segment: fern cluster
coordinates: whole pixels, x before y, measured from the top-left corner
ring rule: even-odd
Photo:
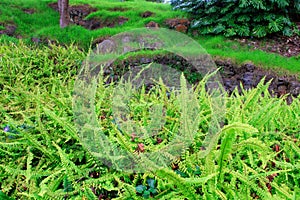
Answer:
[[[166,199],[297,199],[300,191],[299,139],[300,101],[296,97],[291,105],[287,105],[283,99],[271,98],[267,89],[269,83],[261,82],[256,89],[245,91],[240,96],[237,90],[230,96],[226,96],[225,121],[212,145],[212,150],[203,158],[203,140],[209,128],[207,124],[212,117],[210,94],[203,90],[206,82],[201,82],[195,92],[197,97],[195,101],[199,109],[199,117],[194,119],[198,131],[189,147],[182,150],[181,155],[167,166],[158,170],[148,170],[143,173],[129,173],[115,170],[94,156],[80,143],[74,123],[72,107],[72,94],[76,71],[81,64],[79,61],[86,55],[74,47],[65,47],[57,46],[34,48],[12,43],[0,45],[1,62],[0,75],[0,124],[4,131],[0,131],[0,199],[141,199],[145,198]],[[165,94],[166,88],[162,85],[148,94],[142,91],[136,92],[130,102],[132,118],[137,124],[150,124],[149,116],[150,112],[147,106],[163,103],[166,109],[166,127],[159,130],[158,135],[163,141],[159,144],[152,138],[137,141],[145,144],[145,151],[154,151],[168,143],[180,128],[181,121],[178,102],[172,93],[168,99]],[[136,143],[129,137],[121,133],[114,122],[111,108],[113,91],[113,85],[100,84],[96,93],[96,113],[104,132],[110,140],[133,152],[136,150]]]
[[[198,29],[201,34],[223,34],[226,36],[246,36],[263,37],[269,34],[278,33],[289,36],[295,33],[299,33],[298,29],[292,22],[294,18],[299,18],[300,4],[299,0],[290,1],[288,0],[274,0],[270,1],[260,0],[173,0],[171,4],[174,9],[181,9],[191,14],[193,19],[192,28]]]

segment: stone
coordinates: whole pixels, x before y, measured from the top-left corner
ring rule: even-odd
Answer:
[[[5,30],[0,30],[0,35],[3,34],[5,34],[9,36],[13,36],[15,33],[17,27],[13,24],[5,24],[7,25],[3,24],[0,24],[1,25],[5,27]]]
[[[145,27],[150,28],[159,28],[159,24],[153,21],[151,21],[145,25]]]
[[[118,20],[118,25],[122,25],[130,19],[128,18],[123,16],[119,16],[117,22]]]
[[[104,54],[113,53],[115,51],[116,47],[115,43],[113,41],[109,40],[105,40],[99,44],[96,45],[96,52],[99,54]]]
[[[249,63],[245,64],[242,66],[245,67],[247,72],[253,72],[255,70],[255,66],[253,64]]]
[[[142,13],[141,16],[142,18],[146,18],[150,17],[154,15],[154,13],[150,11],[146,11]]]
[[[21,10],[26,13],[31,15],[31,14],[35,13],[35,10],[30,8],[25,8]]]
[[[179,24],[175,26],[175,30],[179,32],[186,33],[187,33],[188,28],[184,25],[180,24]]]
[[[243,75],[242,79],[244,86],[250,86],[251,87],[252,86],[253,78],[253,73],[249,72],[247,72]]]
[[[190,24],[190,21],[188,19],[178,18],[169,18],[171,19],[167,19],[166,18],[165,23],[170,29],[174,29],[181,32],[187,32],[188,28]]]
[[[294,96],[295,97],[299,96],[300,94],[300,83],[296,81],[291,81],[289,84],[289,86],[290,94]]]
[[[287,87],[283,85],[279,85],[281,86],[278,86],[278,95],[279,97],[284,95],[287,94]]]

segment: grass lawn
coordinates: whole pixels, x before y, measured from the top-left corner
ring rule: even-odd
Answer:
[[[108,18],[119,14],[130,19],[121,26],[90,31],[74,25],[62,30],[58,26],[58,14],[46,5],[55,1],[23,0],[1,0],[0,5],[0,22],[15,23],[17,27],[16,33],[21,36],[22,40],[2,35],[0,41],[0,199],[162,199],[289,199],[296,200],[300,195],[300,98],[294,98],[293,103],[288,106],[283,98],[272,98],[267,89],[269,83],[265,85],[261,82],[256,88],[244,91],[242,96],[236,91],[230,96],[225,94],[220,101],[205,90],[205,78],[193,92],[186,89],[184,77],[181,81],[182,90],[180,94],[169,89],[161,82],[148,93],[144,87],[138,90],[127,85],[117,91],[116,83],[104,84],[104,77],[99,75],[97,88],[80,82],[76,78],[93,40],[101,36],[108,36],[142,26],[152,20],[163,25],[165,18],[184,17],[184,13],[171,11],[169,5],[147,2],[140,0],[121,2],[117,1],[91,0],[84,1],[70,0],[71,5],[87,3],[99,10],[93,14]],[[194,38],[214,57],[229,58],[238,63],[251,62],[259,66],[296,73],[300,72],[299,57],[286,58],[257,50],[253,51],[221,36],[199,36]],[[31,38],[47,38],[58,41],[61,45],[34,45],[30,43]],[[138,156],[146,156],[136,172],[129,170]],[[90,119],[100,127],[94,132],[91,127],[80,123]],[[120,117],[124,121],[115,121],[118,108],[126,110],[125,116]],[[141,18],[140,14],[147,10],[157,14],[150,18]],[[125,11],[113,12],[107,10],[117,7],[129,8]],[[34,8],[34,14],[26,14],[22,9]],[[144,138],[138,134],[149,132],[153,135]],[[120,154],[124,148],[131,154]],[[184,142],[188,142],[188,146],[179,146]],[[128,128],[125,123],[134,123]],[[80,84],[85,87],[74,89]],[[163,164],[158,170],[157,163]],[[176,156],[168,154],[177,152]],[[79,114],[77,108],[82,108]],[[205,138],[210,138],[207,144]],[[97,142],[87,138],[94,138]],[[159,152],[153,156],[152,152]]]

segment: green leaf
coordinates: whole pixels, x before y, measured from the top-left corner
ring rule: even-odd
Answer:
[[[143,196],[144,198],[148,199],[150,196],[150,191],[146,190],[148,191],[144,191]]]
[[[14,200],[14,199],[8,196],[4,193],[1,191],[0,192],[0,199],[3,200]]]
[[[136,185],[136,191],[141,194],[146,190],[146,186],[142,185],[138,185],[137,187]]]
[[[157,182],[153,179],[149,178],[147,180],[147,184],[148,184],[150,188],[155,188],[155,182]]]

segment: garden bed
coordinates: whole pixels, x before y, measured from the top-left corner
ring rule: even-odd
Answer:
[[[293,75],[279,75],[276,71],[272,70],[268,70],[260,68],[251,63],[248,63],[240,65],[235,64],[229,60],[216,59],[215,62],[217,67],[220,68],[220,74],[222,78],[223,86],[230,96],[237,87],[240,94],[242,93],[241,85],[244,89],[248,90],[256,87],[261,80],[265,77],[265,83],[271,81],[270,85],[268,90],[273,97],[281,97],[285,95],[288,95],[286,100],[289,105],[292,101],[292,97],[295,98],[300,95],[300,82],[297,76]],[[170,66],[184,72],[187,79],[196,82],[200,80],[193,73],[195,70],[186,60],[181,57],[170,54],[165,54],[150,56],[146,54],[142,54],[137,56],[129,56],[125,59],[120,61],[114,62],[116,63],[109,67],[114,71],[108,70],[105,71],[107,76],[113,77],[114,81],[118,80],[121,75],[120,71],[126,71],[130,67],[140,66],[144,64],[157,63]],[[199,76],[203,78],[203,75]]]

